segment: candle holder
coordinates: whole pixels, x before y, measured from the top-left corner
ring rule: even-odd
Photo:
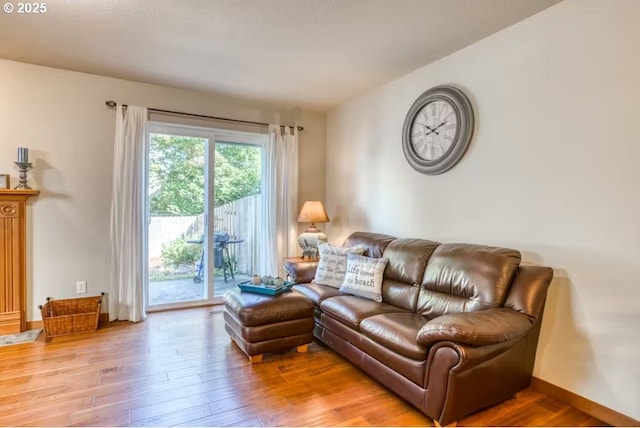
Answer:
[[[32,170],[32,163],[28,162],[15,162],[19,169],[19,182],[15,189],[24,189],[29,190],[33,189],[27,184],[27,171]]]

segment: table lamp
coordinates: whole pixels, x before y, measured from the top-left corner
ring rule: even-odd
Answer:
[[[327,241],[327,236],[316,227],[315,223],[329,222],[330,220],[321,201],[306,201],[301,210],[298,217],[297,222],[302,223],[311,223],[311,226],[306,229],[298,238],[298,242],[303,251],[302,258],[304,259],[306,255],[310,258],[318,258],[318,247],[319,243]]]

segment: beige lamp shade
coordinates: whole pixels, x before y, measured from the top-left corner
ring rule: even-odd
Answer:
[[[303,206],[299,214],[297,221],[298,222],[317,223],[328,222],[330,221],[325,209],[321,201],[306,201]]]
[[[311,226],[304,231],[298,238],[298,242],[303,251],[302,258],[304,259],[306,255],[310,258],[318,258],[318,244],[327,241],[327,236],[315,226],[315,223],[329,222],[329,218],[321,201],[306,201],[301,210],[298,217],[297,222],[301,222],[311,223]]]

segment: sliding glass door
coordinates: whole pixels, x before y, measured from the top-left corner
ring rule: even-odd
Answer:
[[[238,282],[248,280],[250,275],[256,272],[257,256],[258,211],[262,200],[262,146],[251,142],[237,143],[241,138],[237,135],[232,139],[219,135],[215,144],[215,164],[214,181],[215,185],[214,222],[214,250],[218,253],[215,259],[215,297],[222,297],[227,290],[236,286]]]
[[[261,202],[263,135],[230,132],[151,122],[148,127],[147,214],[147,248],[148,280],[146,286],[147,310],[185,307],[210,303],[220,300],[226,290],[249,278],[256,262],[257,212]]]
[[[209,187],[210,144],[215,134],[187,127],[151,123],[148,132],[148,169],[147,180],[148,214],[147,252],[148,258],[147,307],[151,309],[203,303],[213,299],[213,285],[207,273],[208,242],[209,238],[207,223],[209,215]]]

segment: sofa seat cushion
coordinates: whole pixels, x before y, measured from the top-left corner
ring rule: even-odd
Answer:
[[[320,303],[320,308],[328,315],[338,320],[344,324],[356,330],[359,330],[359,326],[362,320],[377,314],[392,313],[410,313],[403,309],[383,302],[381,303],[361,297],[348,295],[341,296],[331,297],[324,300]]]
[[[375,315],[365,319],[360,324],[360,331],[369,338],[379,344],[409,358],[417,360],[425,360],[427,353],[427,348],[418,344],[416,338],[419,331],[428,321],[428,319],[418,314],[407,312],[405,313],[390,313]]]
[[[329,297],[344,295],[337,289],[326,285],[314,283],[309,283],[307,284],[296,284],[292,288],[303,294],[309,298],[313,301],[315,305],[319,306],[322,301]]]

